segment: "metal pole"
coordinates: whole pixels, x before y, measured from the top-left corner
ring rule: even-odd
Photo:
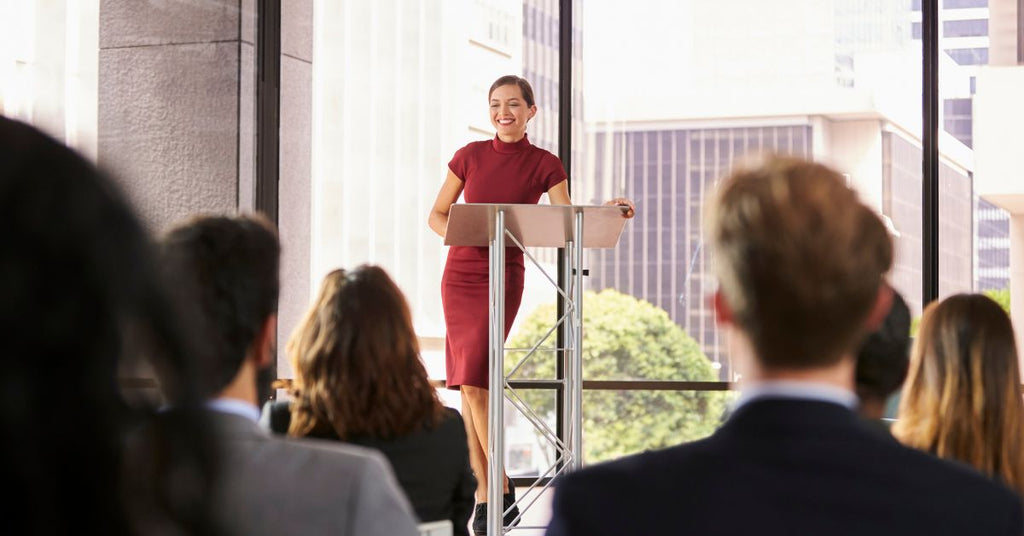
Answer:
[[[572,357],[573,381],[571,394],[573,410],[572,417],[573,421],[572,438],[573,467],[577,469],[582,468],[582,428],[583,424],[582,411],[582,385],[583,381],[582,366],[583,338],[583,233],[584,215],[582,209],[577,209],[574,233],[573,256],[574,281],[572,298],[575,305],[573,319],[573,346]]]
[[[571,311],[570,316],[562,325],[560,329],[560,356],[562,374],[560,379],[565,379],[561,388],[560,407],[564,421],[558,435],[567,448],[570,455],[575,456],[572,446],[572,439],[575,416],[573,405],[574,398],[571,394],[575,391],[576,382],[573,373],[574,349],[576,345],[574,337],[575,327],[573,319],[579,306],[573,302],[571,279],[575,266],[573,258],[575,253],[574,240],[569,240],[562,251],[563,263],[565,268],[560,275],[560,287],[568,298],[567,308]],[[570,469],[576,467],[576,460],[571,457],[568,461]]]
[[[488,439],[488,489],[487,534],[491,536],[502,535],[503,515],[503,433],[504,350],[504,325],[505,233],[504,210],[498,209],[495,214],[494,232],[490,246],[490,318],[489,341],[490,354],[489,373]]]
[[[939,39],[938,0],[923,0],[922,5],[922,70],[923,80],[922,105],[923,109],[922,140],[922,304],[925,305],[938,298],[939,292],[939,173],[938,137],[940,128],[938,107],[939,103],[938,71]]]

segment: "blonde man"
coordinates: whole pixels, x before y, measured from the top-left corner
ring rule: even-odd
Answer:
[[[718,321],[729,330],[735,355],[747,362],[741,396],[728,421],[713,436],[700,441],[588,468],[562,479],[557,486],[549,535],[696,534],[960,535],[964,534],[1021,535],[1022,509],[1016,495],[969,470],[903,447],[858,420],[854,387],[855,352],[865,334],[875,329],[890,307],[891,292],[883,280],[892,263],[893,248],[882,221],[846,186],[842,176],[827,167],[799,160],[774,158],[756,168],[740,171],[726,179],[712,205],[708,226],[720,287],[714,297]]]

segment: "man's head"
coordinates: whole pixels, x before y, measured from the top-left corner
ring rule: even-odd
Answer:
[[[203,351],[204,392],[211,396],[221,391],[235,378],[247,358],[266,359],[265,351],[272,339],[279,291],[279,243],[273,225],[264,218],[256,216],[202,216],[188,221],[172,229],[161,241],[161,265],[178,297],[185,318],[198,336],[196,347]]]
[[[853,351],[865,332],[869,313],[878,308],[883,278],[892,264],[893,248],[884,224],[872,210],[860,202],[839,173],[825,166],[801,160],[775,157],[755,168],[738,171],[724,181],[711,207],[709,225],[714,267],[720,285],[716,299],[721,319],[736,326],[749,340],[759,366],[767,370],[806,370],[831,366]]]
[[[874,409],[884,409],[885,402],[902,384],[906,377],[909,364],[910,331],[911,317],[908,306],[898,293],[893,292],[892,306],[879,328],[868,336],[858,353],[855,380],[857,393],[862,402],[862,408],[870,406]],[[881,414],[868,416],[880,418]]]

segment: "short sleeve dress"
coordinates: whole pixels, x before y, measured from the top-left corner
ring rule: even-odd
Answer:
[[[441,285],[443,307],[446,325],[446,356],[447,388],[456,389],[463,385],[488,389],[488,314],[489,256],[487,247],[452,246],[449,250]],[[463,200],[468,203],[501,203],[534,204],[551,188],[567,178],[560,160],[550,152],[532,145],[526,137],[516,143],[505,143],[496,137],[488,141],[473,142],[457,151],[448,167],[464,183]],[[522,251],[510,246],[506,251],[505,280],[505,334],[506,338],[520,306],[524,282],[524,264]]]

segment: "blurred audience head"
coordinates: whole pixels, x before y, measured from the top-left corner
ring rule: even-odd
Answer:
[[[212,533],[203,495],[212,474],[212,455],[199,422],[188,409],[197,398],[192,391],[193,375],[185,335],[174,318],[152,262],[151,245],[139,221],[111,182],[73,151],[29,126],[0,117],[0,227],[4,236],[0,254],[0,321],[3,331],[3,372],[0,379],[0,426],[8,436],[0,447],[4,484],[13,491],[3,503],[5,533],[68,534],[85,531],[98,534],[148,533],[157,529],[180,533]],[[125,379],[156,371],[166,396],[126,396]],[[182,408],[177,412],[156,412],[156,404],[168,401]]]
[[[161,268],[180,298],[178,305],[196,336],[202,377],[202,395],[209,397],[216,396],[235,379],[246,360],[258,354],[260,367],[269,364],[270,353],[276,330],[276,314],[279,291],[279,261],[280,249],[275,227],[265,218],[258,215],[226,216],[203,215],[193,218],[169,230],[160,242]]]
[[[842,175],[823,165],[793,158],[769,157],[761,165],[737,171],[724,181],[712,203],[708,225],[719,285],[716,304],[720,320],[738,327],[749,341],[759,368],[781,370],[812,369],[831,366],[852,353],[870,329],[869,315],[880,320],[887,303],[883,279],[892,264],[892,242],[881,219],[847,186]]]
[[[894,435],[907,445],[933,453],[940,457],[964,462],[1020,491],[1024,491],[1024,407],[1014,333],[1009,316],[996,302],[981,294],[960,294],[932,303],[925,309],[912,350],[909,372],[902,392],[898,418],[893,428]]]
[[[351,271],[335,270],[326,276],[315,304],[292,335],[286,350],[295,373],[290,436],[320,435],[332,431],[340,438],[366,437],[389,439],[410,433],[425,423],[439,423],[443,410],[435,390],[430,384],[419,354],[418,344],[409,308],[401,291],[384,270],[377,266],[365,265]]]
[[[858,353],[855,378],[856,391],[861,401],[861,413],[866,418],[879,420],[883,417],[886,403],[890,396],[899,390],[906,376],[909,363],[910,332],[911,318],[909,308],[900,294],[893,290],[892,304],[888,313],[880,326],[866,338]]]

